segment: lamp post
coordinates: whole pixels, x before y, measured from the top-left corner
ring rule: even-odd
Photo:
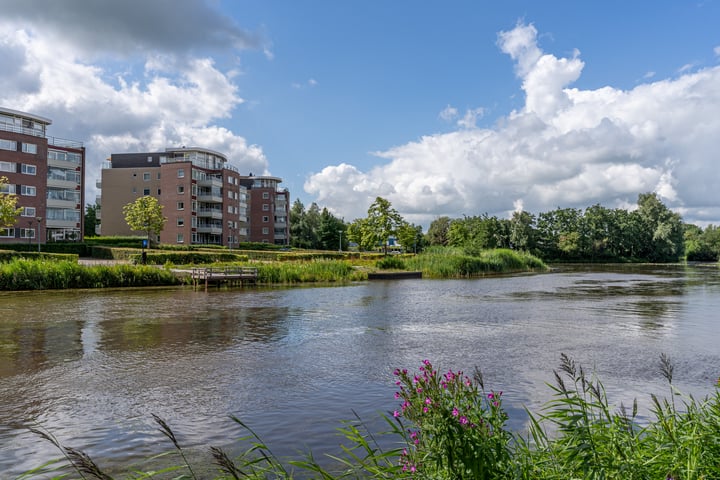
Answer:
[[[41,216],[37,216],[39,217],[36,217],[37,223],[37,232],[38,252],[42,251],[41,250],[41,244],[40,235],[41,227],[41,223],[43,219]]]
[[[342,230],[341,230],[337,233],[339,233],[339,251],[342,252]]]

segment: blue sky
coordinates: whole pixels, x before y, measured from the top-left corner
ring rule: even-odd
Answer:
[[[225,152],[241,172],[280,176],[294,198],[308,206],[314,201],[348,221],[363,215],[376,196],[387,197],[407,220],[426,226],[437,216],[493,214],[504,217],[521,208],[533,213],[568,207],[584,208],[599,203],[611,208],[633,208],[638,194],[653,190],[687,222],[720,224],[720,177],[716,172],[716,139],[720,137],[720,1],[551,2],[269,1],[103,0],[0,0],[0,105],[52,118],[51,134],[86,141],[88,156],[88,200],[93,200],[101,162],[112,153],[162,149],[182,145],[197,145]]]

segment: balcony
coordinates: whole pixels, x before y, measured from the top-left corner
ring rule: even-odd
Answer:
[[[199,224],[197,228],[197,233],[202,233],[218,235],[222,235],[223,231],[222,226],[220,225],[203,224]]]
[[[201,187],[223,187],[223,181],[221,176],[208,176],[197,180],[197,185]]]
[[[221,209],[211,208],[200,208],[197,212],[197,216],[199,217],[217,219],[223,219],[223,212]]]

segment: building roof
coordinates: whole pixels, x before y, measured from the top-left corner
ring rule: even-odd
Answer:
[[[0,107],[0,114],[4,114],[26,118],[30,119],[36,122],[41,123],[48,125],[52,124],[52,120],[48,118],[37,115],[24,112],[3,107]]]

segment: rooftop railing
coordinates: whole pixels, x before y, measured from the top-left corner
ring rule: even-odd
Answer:
[[[24,127],[17,125],[0,122],[0,130],[27,135],[47,138],[49,144],[60,147],[71,148],[83,148],[83,142],[44,135],[46,131],[32,128]]]

